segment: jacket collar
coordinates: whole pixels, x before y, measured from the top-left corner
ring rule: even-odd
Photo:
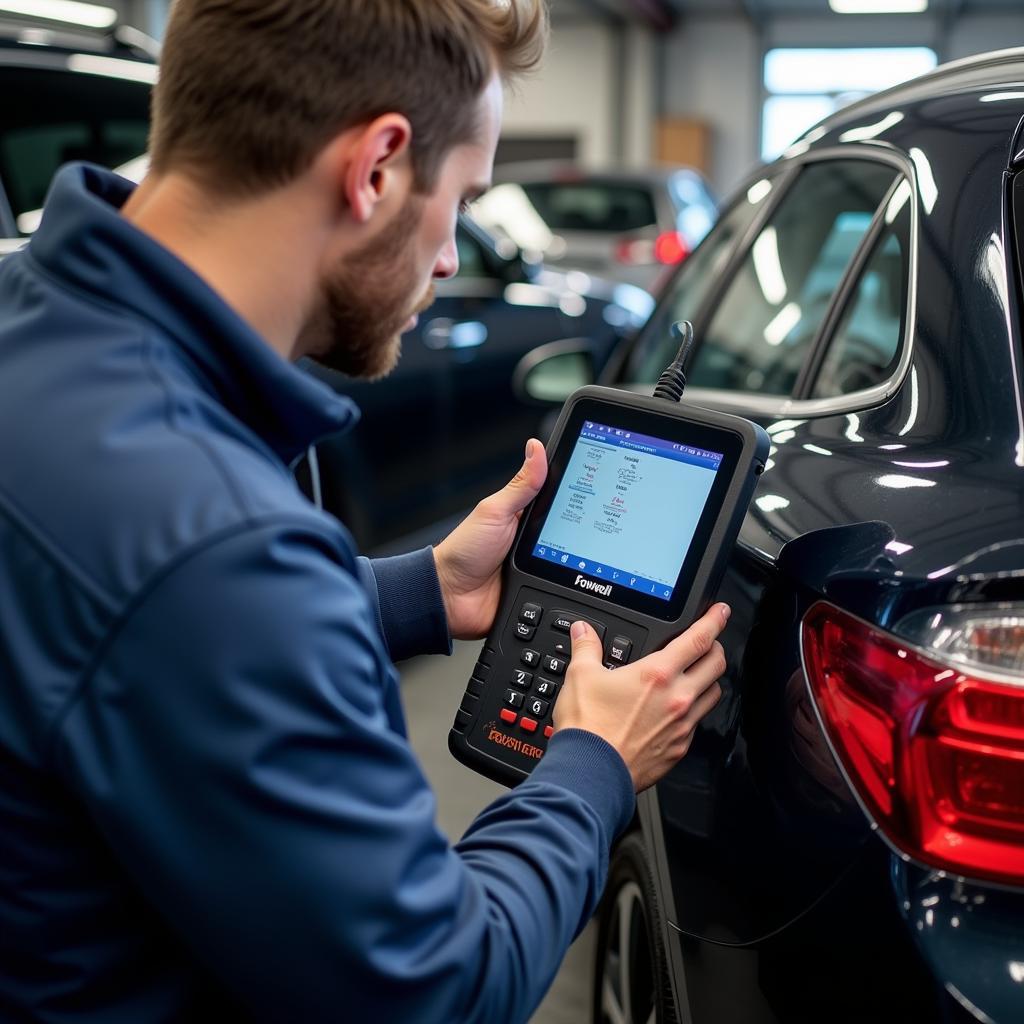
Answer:
[[[70,164],[57,173],[46,202],[42,221],[28,248],[33,258],[56,278],[101,300],[105,305],[123,308],[154,323],[175,342],[202,386],[265,441],[288,464],[316,440],[352,427],[360,416],[355,404],[283,359],[204,280],[161,245],[118,213],[135,187],[131,182],[92,164]]]

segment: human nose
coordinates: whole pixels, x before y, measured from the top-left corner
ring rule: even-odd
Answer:
[[[441,251],[436,262],[433,275],[434,279],[447,279],[455,276],[459,268],[459,257],[454,232]]]

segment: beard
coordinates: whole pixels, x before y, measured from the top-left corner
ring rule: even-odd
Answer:
[[[412,297],[418,276],[415,251],[412,243],[423,214],[423,202],[413,195],[379,235],[348,256],[321,282],[318,303],[301,331],[301,347],[319,364],[352,377],[373,380],[386,376],[397,364],[400,355],[402,330],[411,316],[424,310],[435,300],[432,285],[422,296]]]

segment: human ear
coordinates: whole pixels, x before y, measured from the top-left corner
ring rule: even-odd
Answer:
[[[352,217],[360,223],[368,222],[377,206],[396,190],[409,188],[409,153],[412,131],[409,121],[403,115],[391,113],[383,115],[360,129],[353,146],[343,181],[344,194]]]

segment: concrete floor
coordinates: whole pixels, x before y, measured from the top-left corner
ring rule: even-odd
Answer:
[[[452,841],[457,840],[482,808],[505,790],[468,769],[453,758],[447,748],[447,736],[477,656],[480,643],[458,643],[452,656],[414,659],[402,664],[402,689],[412,744],[437,795],[439,826]],[[596,928],[592,922],[569,951],[550,992],[531,1019],[531,1024],[583,1024],[590,1021],[591,968]]]

